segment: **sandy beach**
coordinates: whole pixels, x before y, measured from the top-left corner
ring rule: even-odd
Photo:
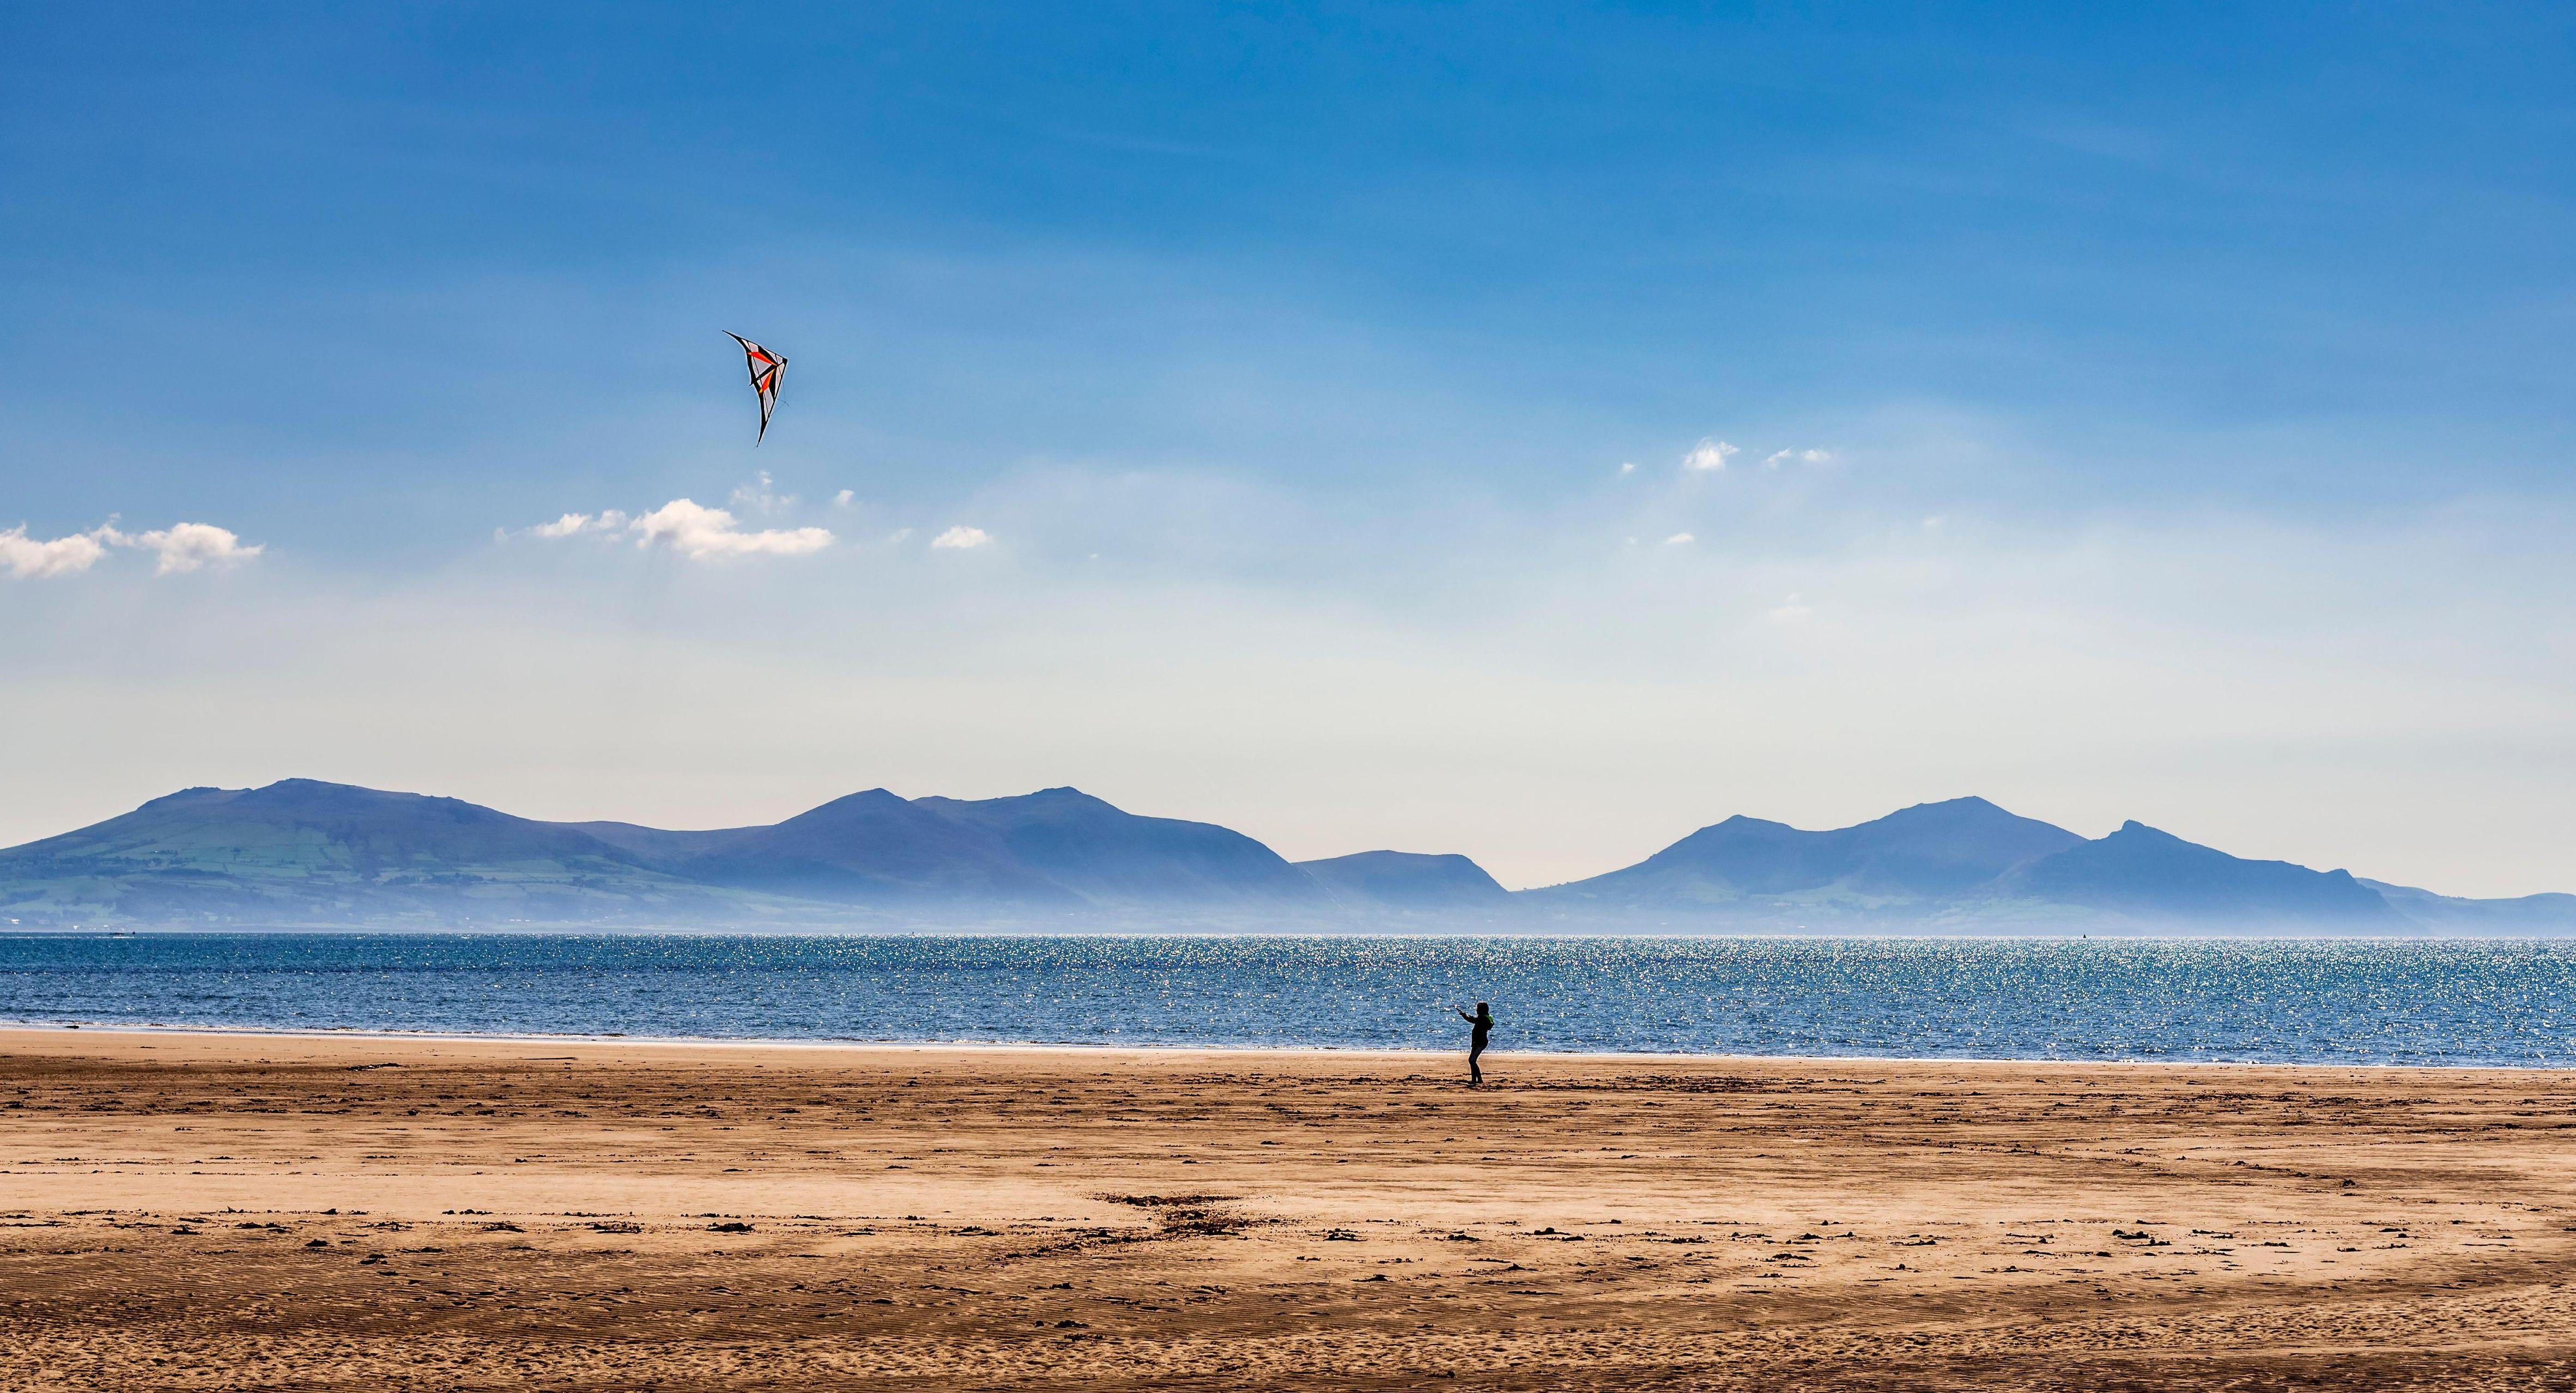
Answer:
[[[2526,1388],[2576,1385],[2576,1075],[2559,1072],[1491,1056],[1486,1090],[1463,1088],[1458,1059],[1384,1054],[773,1047],[24,1031],[0,1033],[0,1389],[1485,1388]]]

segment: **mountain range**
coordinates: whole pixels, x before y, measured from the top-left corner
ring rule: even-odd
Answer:
[[[1293,863],[1253,838],[1213,824],[1136,815],[1069,787],[982,801],[858,792],[772,825],[678,832],[618,822],[536,822],[454,799],[291,779],[256,789],[185,789],[93,826],[0,852],[0,928],[681,926],[1320,927],[1335,925],[1575,929],[2035,932],[2188,930],[2399,934],[2576,932],[2576,895],[2474,901],[2280,862],[2241,859],[2134,822],[2095,840],[1970,797],[1915,806],[1851,827],[1816,832],[1740,815],[1698,830],[1633,866],[1572,883],[1511,893],[1465,856],[1379,851]]]

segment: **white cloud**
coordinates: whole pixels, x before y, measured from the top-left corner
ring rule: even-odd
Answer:
[[[146,532],[133,538],[102,528],[112,542],[151,550],[157,554],[156,574],[163,575],[196,571],[207,565],[228,566],[259,555],[265,548],[261,545],[242,545],[236,533],[211,524],[180,522],[167,529]]]
[[[1618,473],[1623,476],[1633,474],[1636,468],[1634,462],[1623,462],[1619,467]]]
[[[699,505],[683,497],[632,520],[627,529],[638,533],[641,547],[662,543],[686,557],[699,560],[761,555],[789,556],[810,554],[830,545],[834,536],[821,527],[744,531],[731,511]]]
[[[210,524],[187,522],[139,534],[118,531],[112,521],[91,531],[42,542],[28,537],[24,525],[0,533],[0,565],[14,578],[41,578],[85,572],[102,558],[110,546],[148,550],[157,554],[156,575],[196,571],[208,565],[228,565],[260,555],[262,545],[242,545],[236,533]]]
[[[1664,544],[1670,546],[1692,544],[1695,540],[1694,535],[1688,532],[1680,532],[1667,537]]]
[[[889,535],[888,542],[892,544],[899,544],[907,540],[912,534],[913,529],[907,527],[898,529]]]
[[[5,567],[13,579],[46,578],[86,571],[104,555],[104,548],[96,535],[74,534],[52,540],[40,541],[27,537],[25,525],[0,532],[0,567]]]
[[[846,488],[838,491],[833,500],[834,505],[840,507],[848,507],[853,505],[855,500],[854,491]]]
[[[989,534],[979,528],[960,525],[949,528],[931,542],[932,548],[953,549],[965,549],[979,547],[987,544],[992,540]]]
[[[612,534],[626,529],[630,522],[628,515],[617,509],[607,509],[596,515],[568,512],[553,522],[534,526],[524,530],[524,535],[551,540],[587,535]]]
[[[593,521],[592,516],[585,514],[568,512],[555,522],[536,526],[528,529],[529,535],[546,539],[558,539],[577,535],[589,529]]]
[[[1803,603],[1800,594],[1793,592],[1787,596],[1783,604],[1769,611],[1768,618],[1775,623],[1786,624],[1802,623],[1812,616],[1812,608]]]
[[[1764,459],[1764,468],[1775,469],[1786,463],[1824,464],[1834,459],[1830,453],[1821,449],[1812,448],[1802,449],[1782,449]]]
[[[731,511],[700,505],[684,497],[635,518],[613,508],[594,515],[569,511],[554,521],[525,529],[522,535],[551,540],[633,533],[639,546],[665,545],[687,557],[699,560],[758,555],[792,556],[810,554],[832,544],[833,534],[819,527],[746,531]]]
[[[1686,468],[1695,471],[1710,472],[1724,470],[1728,458],[1740,452],[1739,448],[1727,442],[1711,438],[1705,438],[1685,455],[1683,461]]]

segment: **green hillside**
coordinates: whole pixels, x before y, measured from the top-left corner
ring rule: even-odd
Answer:
[[[563,922],[715,915],[728,919],[769,918],[793,905],[770,897],[699,884],[643,867],[629,854],[585,833],[451,800],[293,779],[256,790],[192,789],[154,800],[134,812],[72,833],[0,852],[0,917],[20,925],[457,923]]]

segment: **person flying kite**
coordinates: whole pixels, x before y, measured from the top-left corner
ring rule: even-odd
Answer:
[[[751,384],[758,398],[760,413],[759,432],[755,442],[756,447],[765,437],[765,431],[776,405],[779,381],[787,360],[757,344],[727,330],[727,336],[734,339],[746,353]]]

